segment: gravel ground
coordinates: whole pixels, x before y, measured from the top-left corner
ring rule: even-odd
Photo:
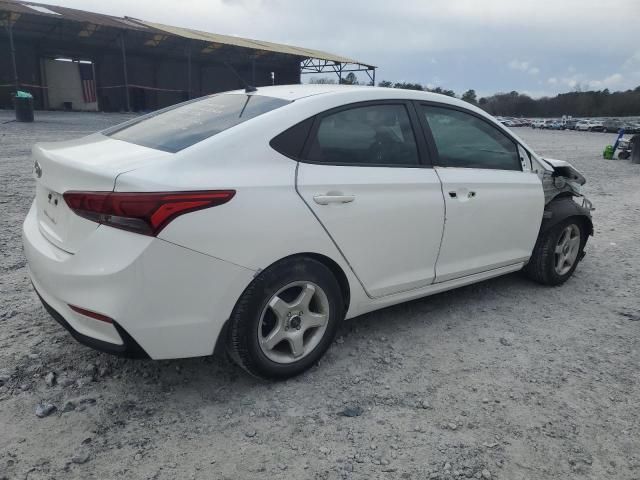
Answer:
[[[471,478],[498,479],[640,479],[640,343],[640,285],[640,165],[601,159],[601,151],[614,135],[516,129],[540,153],[572,162],[589,179],[584,191],[595,203],[596,236],[589,241],[586,257],[571,280],[559,288],[541,287],[515,274],[369,314],[345,323],[336,342],[319,365],[300,377],[277,384],[252,379],[222,357],[158,362],[118,359],[80,346],[46,314],[30,287],[19,232],[34,193],[29,150],[35,141],[71,139],[126,119],[116,114],[37,113],[35,124],[6,123],[13,113],[0,111],[0,205],[0,478],[145,479],[281,478],[426,479]]]

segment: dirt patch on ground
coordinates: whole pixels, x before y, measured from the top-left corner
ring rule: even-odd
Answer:
[[[98,478],[200,479],[223,478],[381,478],[424,479],[473,478],[496,479],[640,479],[640,346],[640,165],[601,159],[601,151],[614,135],[515,129],[539,153],[572,162],[589,179],[584,191],[593,201],[596,236],[588,241],[587,256],[570,281],[560,288],[543,288],[515,274],[370,314],[345,323],[338,339],[321,363],[303,376],[281,383],[264,383],[249,377],[224,359],[212,358],[172,361],[134,361],[118,359],[80,346],[47,315],[30,287],[21,246],[21,223],[35,194],[28,151],[35,142],[73,138],[120,122],[128,117],[114,114],[37,113],[35,124],[2,123],[12,119],[12,112],[0,112],[0,257],[0,478]]]

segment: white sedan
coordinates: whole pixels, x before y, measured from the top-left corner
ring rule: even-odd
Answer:
[[[579,192],[586,179],[566,162],[543,159],[493,117],[465,102],[435,94],[386,88],[315,85],[274,86],[212,95],[178,105],[77,140],[36,145],[33,150],[36,198],[23,225],[23,242],[33,284],[46,309],[80,342],[109,353],[157,359],[211,355],[217,347],[226,349],[240,365],[255,376],[288,378],[312,366],[330,346],[342,319],[523,269],[531,278],[548,285],[559,285],[571,276],[582,256],[592,228],[589,202]]]

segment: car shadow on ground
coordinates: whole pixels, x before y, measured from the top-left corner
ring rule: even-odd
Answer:
[[[118,390],[132,392],[139,396],[163,394],[173,396],[181,401],[227,401],[240,398],[249,393],[255,396],[257,391],[285,388],[301,383],[310,384],[320,384],[332,375],[331,371],[342,372],[354,361],[350,354],[354,348],[359,349],[382,336],[394,343],[394,336],[403,331],[420,331],[420,335],[427,336],[442,328],[455,316],[454,326],[446,326],[452,336],[456,335],[455,323],[471,319],[474,314],[485,308],[492,309],[499,298],[509,302],[536,289],[545,288],[528,281],[519,274],[512,274],[390,307],[347,320],[340,328],[337,339],[320,363],[298,377],[280,382],[271,382],[252,377],[226,357],[223,351],[209,357],[169,360],[140,360],[122,359],[98,352],[93,352],[84,356],[99,365],[104,365],[107,372],[103,378],[95,378],[97,382],[105,381]],[[71,351],[85,348],[66,337]]]

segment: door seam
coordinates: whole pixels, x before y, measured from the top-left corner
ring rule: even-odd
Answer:
[[[433,280],[430,285],[436,284],[437,274],[437,269],[443,243],[445,232],[447,220],[447,203],[444,191],[444,186],[442,181],[437,170],[436,166],[434,165],[433,169],[440,183],[444,212],[443,217],[443,221],[441,233],[441,237],[439,246],[438,251],[434,265],[434,271]]]
[[[365,286],[346,256],[333,237],[314,211],[301,194],[298,187],[298,173],[300,162],[296,162],[295,176],[294,187],[296,192],[305,205],[316,219],[332,242],[344,260],[363,289],[366,295],[371,299],[381,298],[379,297],[375,297],[371,295]]]

